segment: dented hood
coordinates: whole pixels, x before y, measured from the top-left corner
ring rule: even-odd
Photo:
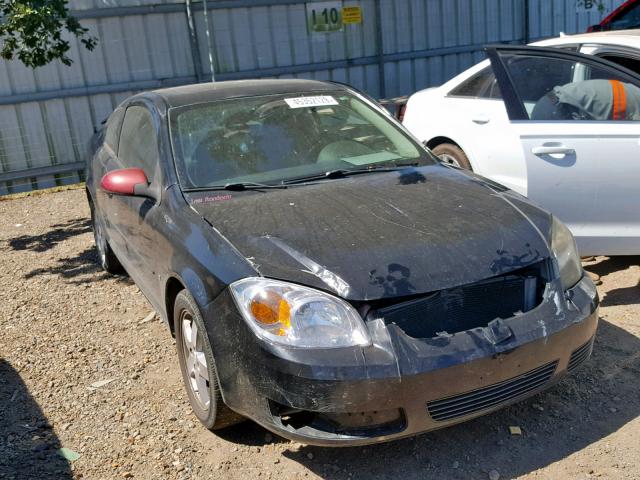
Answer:
[[[193,207],[250,262],[261,275],[307,285],[329,291],[349,300],[362,301],[424,293],[473,282],[509,272],[548,257],[549,253],[545,237],[549,227],[549,216],[516,195],[495,190],[479,177],[437,165],[393,172],[368,174],[280,190],[198,193],[187,197]]]

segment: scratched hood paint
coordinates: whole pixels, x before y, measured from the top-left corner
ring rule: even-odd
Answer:
[[[202,193],[188,197],[195,209],[238,249],[261,275],[321,288],[353,301],[373,300],[423,293],[473,282],[509,272],[550,256],[544,236],[548,234],[549,216],[520,198],[493,190],[477,177],[437,165],[393,172],[368,174],[282,190]]]

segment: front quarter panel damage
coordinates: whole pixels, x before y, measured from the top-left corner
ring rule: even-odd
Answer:
[[[456,423],[437,424],[425,414],[426,401],[500,382],[550,361],[558,361],[556,377],[566,372],[569,353],[592,338],[597,324],[597,295],[591,279],[585,277],[572,289],[564,293],[558,279],[548,283],[542,303],[530,311],[481,328],[427,339],[411,338],[395,325],[386,325],[381,319],[369,318],[366,323],[373,340],[372,346],[366,348],[313,350],[278,347],[258,340],[238,313],[230,293],[226,290],[206,308],[207,327],[215,353],[226,360],[217,366],[225,402],[232,408],[277,433],[309,443],[328,444],[344,442],[348,444],[369,443],[380,438],[356,438],[303,428],[283,427],[273,412],[273,402],[296,411],[324,412],[331,415],[359,411],[392,411],[397,408],[406,413],[405,433],[394,433],[391,437],[407,435]]]

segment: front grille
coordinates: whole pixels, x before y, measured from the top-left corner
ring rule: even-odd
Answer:
[[[404,333],[414,338],[432,338],[443,332],[452,334],[478,327],[486,327],[488,323],[497,318],[510,318],[518,312],[525,312],[532,309],[539,303],[540,297],[538,293],[543,286],[537,277],[530,275],[509,275],[476,283],[439,291],[430,295],[382,308],[377,312],[378,318],[383,318],[386,324],[395,324],[402,329]]]
[[[505,381],[486,387],[451,397],[427,403],[427,411],[435,421],[443,421],[461,417],[496,406],[535,390],[544,385],[550,380],[556,369],[558,361],[554,361],[521,375]]]
[[[571,355],[567,368],[568,372],[572,372],[591,356],[595,336],[586,343],[574,351]]]

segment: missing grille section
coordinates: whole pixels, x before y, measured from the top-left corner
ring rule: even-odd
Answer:
[[[315,412],[303,410],[291,409],[274,401],[270,401],[271,411],[283,427],[300,432],[322,432],[336,435],[361,436],[365,437],[389,435],[400,432],[406,428],[406,421],[404,413],[401,409],[392,409],[343,413],[333,412]]]
[[[541,302],[543,289],[546,283],[542,264],[508,275],[497,277],[479,282],[433,293],[429,295],[379,309],[376,314],[388,324],[396,324],[408,335],[415,338],[432,338],[444,333],[452,334],[478,327],[483,327],[496,318],[509,318],[517,314],[526,312],[534,308]]]

